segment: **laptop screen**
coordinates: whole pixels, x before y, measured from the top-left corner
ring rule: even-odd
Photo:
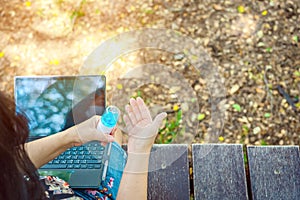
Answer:
[[[105,92],[106,81],[105,76],[92,75],[90,76],[36,76],[32,77],[24,76],[19,76],[15,77],[15,100],[17,109],[16,113],[23,115],[28,119],[30,134],[29,136],[30,140],[50,135],[64,130],[87,119],[96,114],[101,116],[106,106],[106,90]]]

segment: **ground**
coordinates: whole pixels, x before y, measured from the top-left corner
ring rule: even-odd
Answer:
[[[0,11],[0,89],[13,97],[13,76],[26,75],[71,75],[89,73],[82,70],[83,63],[93,50],[103,42],[129,31],[141,30],[142,28],[167,29],[175,31],[182,37],[189,38],[211,58],[207,66],[212,67],[197,69],[183,48],[182,52],[168,52],[161,49],[140,49],[114,57],[106,71],[97,70],[97,74],[106,73],[108,81],[108,102],[122,106],[126,104],[129,96],[142,96],[150,106],[153,114],[162,111],[169,112],[169,124],[161,132],[163,137],[158,138],[157,142],[196,142],[204,143],[209,142],[239,143],[257,145],[276,144],[285,145],[294,144],[299,146],[300,138],[299,112],[300,76],[300,22],[300,2],[296,0],[283,1],[277,0],[258,0],[254,1],[230,0],[146,0],[135,1],[83,0],[79,1],[63,0],[38,0],[32,1],[2,0]],[[116,48],[122,47],[123,43],[116,43]],[[195,55],[202,60],[206,59],[202,55]],[[154,35],[154,40],[158,42],[160,38]],[[212,76],[211,72],[218,76]]]

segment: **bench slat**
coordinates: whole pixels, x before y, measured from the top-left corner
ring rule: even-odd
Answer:
[[[295,200],[300,198],[300,170],[299,151],[299,147],[295,146],[276,146],[254,147],[251,146],[246,148],[247,150],[249,167],[252,196],[254,200],[259,199],[276,199]]]
[[[170,145],[154,145],[151,153],[149,165],[148,182],[148,200],[174,200],[178,199],[183,200],[190,198],[189,170],[188,155],[188,145],[184,144],[174,144]]]
[[[193,164],[194,194],[195,200],[202,199],[216,200],[223,199],[240,199],[238,200],[248,199],[247,187],[246,180],[242,147],[242,145],[228,144],[230,145],[218,144],[193,144],[192,147]]]

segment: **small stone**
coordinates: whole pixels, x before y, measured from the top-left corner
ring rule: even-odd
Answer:
[[[264,36],[264,34],[262,30],[261,30],[257,32],[257,36],[260,38]]]
[[[280,173],[280,171],[275,169],[274,172],[274,174],[279,175]]]
[[[184,60],[182,59],[186,56],[185,55],[184,53],[178,53],[174,55],[174,59],[178,61]]]
[[[187,103],[182,103],[181,106],[182,111],[185,112],[189,110],[189,107]]]
[[[224,9],[223,8],[221,5],[217,4],[213,4],[213,9],[218,10],[216,11],[220,11]]]
[[[196,91],[200,91],[202,87],[198,84],[197,83],[194,87],[195,92]]]
[[[260,42],[256,45],[259,47],[262,47],[266,45],[262,42]]]
[[[281,139],[279,142],[279,145],[283,145],[284,143],[283,139],[282,141]]]
[[[230,93],[231,95],[235,93],[239,90],[240,86],[236,84],[237,85],[232,86],[231,90],[230,88]]]
[[[253,129],[253,133],[256,134],[260,133],[261,132],[261,128],[260,127],[256,127]]]
[[[281,129],[281,133],[282,135],[286,135],[287,131],[285,129]]]

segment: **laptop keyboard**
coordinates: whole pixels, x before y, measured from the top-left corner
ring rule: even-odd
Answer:
[[[101,168],[103,155],[104,153],[105,147],[101,146],[98,142],[96,143],[89,143],[82,146],[73,147],[69,149],[60,155],[56,158],[40,168],[43,169],[97,169]]]

